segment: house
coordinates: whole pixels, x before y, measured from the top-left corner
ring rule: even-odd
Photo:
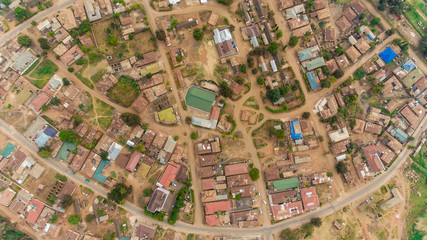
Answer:
[[[323,57],[319,57],[308,61],[303,62],[302,64],[304,68],[306,68],[307,71],[311,71],[321,67],[324,66],[325,66],[324,58]]]
[[[184,29],[186,29],[194,27],[198,25],[198,20],[196,19],[190,19],[187,21],[181,22],[177,24],[175,28],[176,28],[177,31]]]
[[[355,46],[360,52],[360,53],[364,54],[370,49],[370,45],[365,41],[363,37],[361,38],[356,42]]]
[[[392,61],[397,55],[392,49],[391,47],[387,47],[385,50],[380,53],[379,54],[380,57],[386,64]]]
[[[416,127],[421,119],[421,116],[418,116],[407,104],[406,106],[402,108],[399,112],[400,114],[411,126]]]
[[[37,114],[39,114],[42,110],[43,106],[44,106],[49,102],[50,98],[51,97],[44,92],[41,92],[32,100],[29,106],[29,108],[35,112]]]
[[[229,200],[224,200],[226,201],[210,202],[205,204],[205,214],[208,215],[214,214],[218,212],[230,211],[231,209],[231,205]]]
[[[239,174],[241,175],[237,175],[227,176],[226,179],[227,183],[227,187],[236,187],[248,185],[252,184],[251,178],[250,178],[249,174]]]
[[[151,239],[154,237],[156,230],[157,229],[147,226],[148,225],[139,224],[136,229],[135,232],[135,236],[140,239]]]
[[[300,201],[294,201],[296,202],[282,203],[284,204],[275,205],[271,206],[271,210],[273,218],[274,221],[278,221],[292,217],[303,213],[303,209],[302,202]]]
[[[143,54],[141,59],[139,59],[135,62],[133,66],[137,68],[156,62],[160,57],[156,52],[152,51],[148,52]]]
[[[220,31],[217,27],[217,29],[214,29],[214,36],[213,36],[216,47],[220,58],[223,58],[234,55],[238,53],[238,49],[233,38],[229,29],[224,29]]]
[[[19,55],[14,62],[10,67],[15,71],[21,75],[27,71],[39,58],[38,58],[36,53],[30,48],[29,48]]]
[[[388,80],[383,83],[384,85],[383,89],[382,90],[382,94],[384,95],[389,94],[394,91],[398,91],[403,89],[403,85],[398,80],[395,76],[393,76],[388,79]],[[396,102],[394,101],[391,101],[388,103],[392,102]],[[391,112],[389,111],[390,113],[394,111],[393,109]]]
[[[293,1],[285,0],[279,0],[279,11],[282,11],[286,9],[290,8],[294,6],[294,2]]]
[[[335,59],[340,69],[344,69],[348,67],[350,64],[346,56],[345,55],[345,54],[342,55],[335,58]]]
[[[347,151],[347,146],[346,148],[347,141],[343,141],[335,143],[331,146],[331,152],[335,155],[343,153]]]
[[[379,135],[380,135],[380,134],[382,130],[382,126],[369,122],[366,122],[365,128],[365,132],[374,134]]]
[[[60,57],[60,59],[64,64],[68,66],[75,62],[76,61],[84,55],[83,51],[80,49],[78,45],[74,45],[73,47],[69,49],[65,54]]]
[[[328,135],[332,142],[338,142],[349,138],[350,137],[348,131],[346,127],[335,130],[334,130],[328,133]]]
[[[92,22],[101,19],[100,6],[99,8],[98,2],[96,2],[93,0],[87,0],[83,2],[86,12],[88,18],[90,22]]]
[[[358,119],[355,119],[355,125],[352,130],[354,130],[352,131],[359,134],[363,134],[363,132],[365,127],[366,121]]]
[[[289,178],[273,181],[273,185],[275,190],[280,190],[291,189],[299,187],[299,181],[297,177],[291,177],[293,178]]]
[[[341,32],[345,33],[346,32],[350,29],[352,25],[347,19],[345,16],[341,16],[335,23],[337,26],[341,31]]]
[[[159,181],[158,181],[156,185],[160,187],[162,187],[168,190],[171,184],[174,182],[181,167],[181,165],[173,162],[170,162],[167,167]]]
[[[303,50],[297,52],[298,57],[301,62],[315,58],[320,56],[319,53],[320,50],[318,46],[314,46],[314,47],[307,48]]]
[[[367,146],[362,149],[363,156],[364,156],[370,168],[373,173],[378,173],[386,169],[380,159],[379,155],[375,146],[375,145],[372,144]]]
[[[353,1],[350,5],[351,7],[354,11],[356,13],[359,15],[360,15],[366,11],[366,7],[360,2],[356,0],[357,1]]]
[[[357,17],[357,14],[353,11],[351,7],[348,7],[345,11],[344,9],[343,16],[345,16],[349,22],[353,22],[353,19],[354,21]]]
[[[330,15],[330,11],[329,8],[326,8],[316,11],[317,17],[319,21],[321,21],[330,17],[331,13]]]
[[[30,224],[35,224],[42,211],[44,207],[44,204],[41,202],[35,199],[33,199],[29,201],[27,208],[26,222]]]
[[[309,26],[303,26],[303,27],[296,29],[292,30],[292,35],[294,36],[301,37],[306,36],[309,32],[311,36],[312,30],[313,29]]]
[[[302,188],[301,191],[301,196],[305,212],[306,211],[307,211],[315,209],[319,207],[320,205],[319,198],[316,191],[316,187],[312,186],[313,187],[306,188]]]
[[[208,23],[211,26],[216,26],[219,18],[219,14],[214,13],[212,12],[209,18]]]
[[[336,32],[335,28],[325,28],[324,31],[324,41],[329,42],[335,42],[336,38]]]
[[[321,88],[319,79],[318,78],[316,74],[311,71],[309,72],[307,72],[306,75],[308,81],[310,85],[310,87],[313,91],[315,90],[319,90]]]
[[[82,35],[84,36],[79,36],[78,38],[80,42],[83,46],[88,47],[86,48],[93,46],[94,44],[90,36],[86,34]]]
[[[7,207],[11,204],[13,198],[15,197],[16,193],[15,191],[10,188],[7,188],[1,192],[0,195],[0,204],[1,204]]]
[[[304,26],[309,25],[309,20],[308,18],[305,14],[296,18],[291,18],[293,19],[288,20],[288,25],[289,23],[290,30],[294,30],[300,28]]]
[[[401,194],[399,190],[400,189],[394,188],[391,190],[392,198],[384,202],[380,205],[380,207],[383,211],[387,211],[388,209],[392,208],[402,202],[406,200],[405,199]]]
[[[75,19],[76,19],[77,24],[79,24],[83,21],[87,19],[86,12],[85,13],[84,3],[76,3],[73,7]]]
[[[151,198],[148,204],[146,209],[151,212],[153,213],[162,211],[163,208],[170,193],[169,191],[159,187],[155,189]]]
[[[91,178],[93,176],[101,161],[101,157],[95,153],[94,152],[90,152],[85,162],[80,171],[80,173],[84,176]]]
[[[85,161],[88,156],[90,152],[88,149],[79,145],[76,150],[77,152],[74,156],[70,165],[70,168],[74,171],[76,172],[80,170],[85,162]]]
[[[236,164],[226,165],[224,168],[225,176],[237,175],[242,174],[249,173],[248,164],[249,163],[240,163]]]
[[[353,46],[350,47],[350,48],[346,50],[346,56],[354,63],[356,62],[361,55],[359,51]]]
[[[143,155],[141,152],[135,151],[134,151],[130,157],[130,158],[125,167],[126,170],[130,172],[134,172],[136,169],[136,167],[138,164]]]

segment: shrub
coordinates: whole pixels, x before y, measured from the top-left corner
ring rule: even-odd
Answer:
[[[127,186],[123,183],[117,183],[114,187],[108,194],[108,199],[109,199],[119,204],[122,204],[124,199],[132,192],[132,185],[128,186]]]
[[[310,116],[311,115],[310,112],[304,112],[302,115],[303,119],[308,119]]]
[[[141,122],[140,116],[139,115],[128,112],[124,112],[126,113],[121,114],[120,118],[129,126],[132,127],[138,126]]]
[[[340,161],[340,162],[336,164],[336,168],[337,172],[341,174],[345,174],[347,172],[347,168],[345,163],[342,161]]]
[[[50,46],[46,38],[39,38],[38,41],[40,45],[40,47],[45,50],[51,49],[50,48]]]
[[[258,180],[260,175],[259,174],[259,169],[255,168],[252,168],[249,173],[250,176],[252,181],[254,181]]]
[[[259,77],[258,79],[257,77],[257,84],[260,85],[264,85],[265,83],[265,79],[263,77]]]
[[[193,36],[195,39],[196,40],[200,41],[202,40],[204,36],[204,32],[199,28],[195,28],[193,32]]]
[[[65,209],[73,204],[73,200],[71,196],[69,195],[65,195],[61,201],[60,204],[61,208]]]
[[[143,196],[146,197],[151,196],[151,195],[153,192],[152,188],[145,188],[143,191]]]
[[[69,67],[67,70],[71,73],[74,72],[74,68],[73,67]]]
[[[67,220],[68,220],[68,222],[72,225],[78,225],[80,223],[81,215],[72,215],[70,216],[69,216]]]
[[[22,35],[18,37],[18,44],[20,44],[22,46],[26,47],[30,47],[32,44],[32,40],[26,35]]]
[[[85,220],[87,223],[91,223],[94,219],[95,218],[94,214],[88,214],[87,216],[86,214]]]
[[[197,138],[197,133],[196,132],[192,132],[190,135],[190,138],[194,140],[198,139]]]
[[[298,43],[298,37],[294,36],[291,36],[289,42],[289,46],[291,47],[295,47]]]

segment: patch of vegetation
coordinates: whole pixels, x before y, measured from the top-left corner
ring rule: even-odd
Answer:
[[[90,77],[90,79],[93,83],[95,85],[101,80],[103,76],[107,71],[106,69],[101,69],[99,70],[94,74]]]
[[[78,225],[80,223],[81,215],[70,215],[67,220],[68,220],[68,222],[72,225]]]
[[[128,112],[127,112],[120,114],[120,117],[128,126],[133,127],[140,125],[141,121],[141,120],[139,115]]]
[[[63,182],[66,182],[68,180],[67,177],[58,173],[55,175],[55,179],[57,179]]]
[[[132,193],[132,185],[128,186],[127,186],[123,183],[117,183],[114,187],[108,194],[108,199],[113,201],[119,204],[123,204],[124,199],[130,194]]]
[[[113,100],[114,101],[126,107],[129,107],[137,97],[140,93],[140,90],[138,84],[132,79],[122,76],[118,81],[118,82],[114,87],[109,90],[107,96]]]

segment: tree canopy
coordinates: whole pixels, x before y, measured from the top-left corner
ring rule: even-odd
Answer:
[[[255,168],[252,168],[249,173],[251,180],[254,181],[258,180],[260,176],[259,173],[259,169]]]
[[[163,31],[165,30],[159,29],[157,31],[156,29],[155,35],[156,33],[156,38],[161,41],[164,41],[166,38],[166,33]]]
[[[72,130],[63,130],[59,132],[59,137],[61,141],[66,142],[70,142],[76,144],[77,146],[80,140],[79,136]]]
[[[193,36],[196,40],[200,41],[202,40],[204,36],[204,31],[203,33],[202,29],[198,28],[195,28],[193,32]]]
[[[23,20],[24,20],[30,17],[31,15],[30,11],[28,9],[24,8],[22,8],[18,6],[19,7],[15,8],[15,12],[16,16],[17,19],[22,21]]]
[[[65,209],[73,204],[73,201],[72,196],[68,195],[65,195],[62,199],[60,203],[61,208]]]
[[[273,41],[273,43],[272,41],[268,47],[268,51],[269,50],[271,54],[275,54],[278,53],[278,49],[280,45],[279,44],[279,43]]]
[[[139,115],[128,112],[124,112],[126,113],[122,113],[120,117],[128,126],[133,127],[138,126],[141,122],[141,120]]]
[[[40,45],[41,48],[45,50],[51,49],[50,48],[50,46],[47,39],[45,38],[39,38],[38,41]]]
[[[32,44],[32,40],[26,35],[22,35],[18,37],[18,44],[19,44],[25,47],[30,47]]]
[[[127,186],[123,183],[117,183],[111,191],[111,192],[108,193],[108,199],[109,199],[119,204],[123,203],[123,201],[128,195],[132,193],[132,185],[128,186]]]
[[[289,42],[289,46],[291,47],[295,47],[298,43],[298,37],[294,36],[291,36]]]
[[[345,163],[342,161],[341,161],[336,164],[336,168],[337,172],[341,174],[345,174],[347,172],[347,168]]]

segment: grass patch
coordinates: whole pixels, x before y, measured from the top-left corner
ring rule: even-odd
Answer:
[[[122,76],[118,81],[118,82],[114,87],[109,90],[107,96],[117,103],[118,103],[126,107],[129,107],[138,96],[140,94],[140,90],[138,84],[133,80],[129,78]]]
[[[172,107],[169,108],[162,111],[158,112],[158,114],[160,121],[171,122],[175,122],[177,120],[174,112]]]
[[[426,23],[423,18],[418,12],[416,7],[410,4],[407,4],[407,7],[405,11],[404,10],[404,14],[410,23],[421,36],[423,36],[424,35],[423,28],[426,27]],[[419,22],[421,22],[421,26],[418,25]]]
[[[32,81],[35,86],[41,89],[50,79],[55,73],[58,69],[58,66],[51,61],[49,60],[43,60],[45,61],[41,62],[33,72],[31,72],[30,77],[35,79]]]
[[[94,89],[94,85],[88,78],[84,77],[79,73],[77,73],[75,74],[78,79],[88,87],[91,89]]]
[[[113,119],[113,117],[99,117],[98,120],[99,125],[104,129],[107,130],[109,127]]]
[[[266,120],[260,127],[256,129],[252,132],[252,136],[258,136],[264,138],[268,138],[270,135],[271,131],[270,131],[273,126],[278,125],[282,125],[282,121],[278,120]]]
[[[255,109],[255,110],[259,110],[260,109],[259,105],[256,100],[254,96],[249,97],[244,103],[243,106]]]
[[[108,104],[102,101],[103,100],[96,99],[95,104],[95,109],[99,117],[100,116],[107,117],[112,116],[114,112],[114,108]]]
[[[102,78],[105,73],[107,73],[107,69],[101,69],[99,70],[94,74],[90,77],[90,79],[92,82],[92,83],[96,85]]]

